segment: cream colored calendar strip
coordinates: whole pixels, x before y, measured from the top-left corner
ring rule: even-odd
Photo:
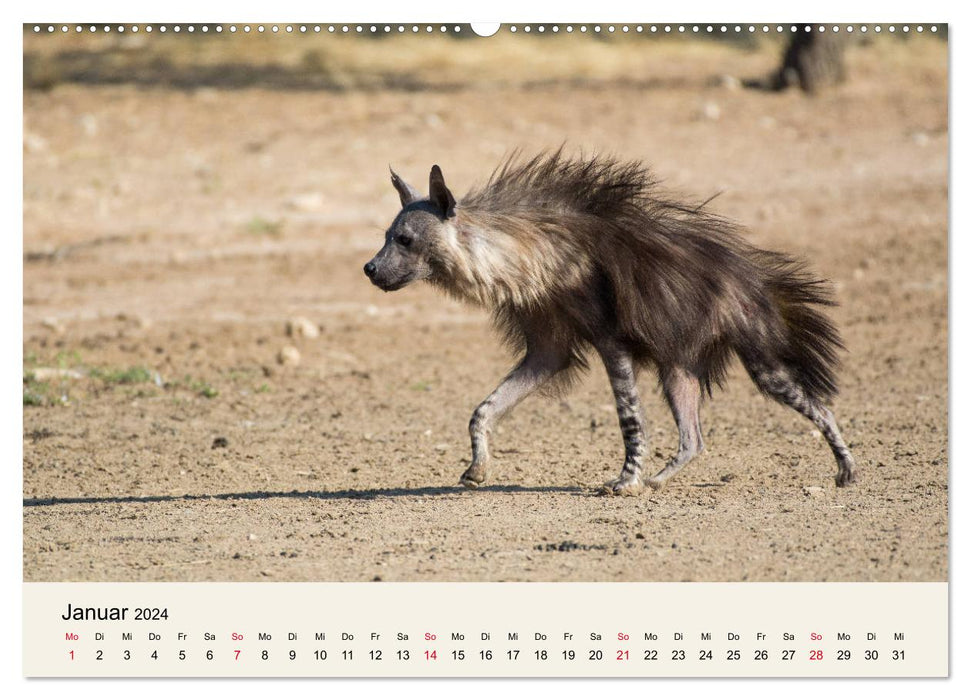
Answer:
[[[24,673],[28,676],[891,676],[946,676],[948,672],[948,585],[944,583],[449,583],[28,583],[24,585]]]

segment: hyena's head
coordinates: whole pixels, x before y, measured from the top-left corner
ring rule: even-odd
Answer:
[[[386,233],[384,246],[364,267],[364,271],[373,284],[385,291],[395,291],[415,281],[430,279],[441,272],[445,256],[445,241],[448,236],[454,237],[454,232],[455,200],[446,186],[440,167],[435,164],[431,170],[429,184],[429,197],[423,197],[412,187],[391,171],[391,180],[400,197],[402,208]]]

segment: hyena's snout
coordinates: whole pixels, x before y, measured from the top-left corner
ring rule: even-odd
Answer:
[[[369,261],[369,262],[365,264],[363,269],[365,274],[368,278],[373,280],[374,276],[377,272],[377,268],[373,261]]]

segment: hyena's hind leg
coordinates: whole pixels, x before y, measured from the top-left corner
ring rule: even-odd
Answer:
[[[619,476],[603,485],[603,493],[610,495],[635,495],[642,490],[642,472],[644,454],[646,450],[645,421],[641,408],[636,382],[636,374],[631,353],[621,348],[609,345],[597,348],[605,365],[614,395],[620,425],[625,445],[625,461]]]
[[[700,420],[700,409],[702,398],[702,392],[700,380],[695,374],[681,367],[661,369],[661,381],[665,398],[672,412],[679,431],[679,448],[677,454],[668,461],[663,469],[646,481],[654,490],[659,488],[704,449]]]
[[[791,372],[784,365],[754,360],[743,360],[747,370],[759,389],[779,402],[792,408],[809,419],[815,424],[827,441],[836,459],[838,470],[835,478],[837,486],[845,486],[856,481],[855,462],[841,435],[832,411],[806,392],[793,377]]]
[[[490,458],[489,443],[492,429],[501,418],[531,393],[556,374],[568,366],[570,356],[568,351],[562,349],[532,345],[523,359],[505,378],[500,384],[474,411],[469,426],[472,449],[472,463],[460,478],[460,484],[470,488],[475,488],[485,481]]]

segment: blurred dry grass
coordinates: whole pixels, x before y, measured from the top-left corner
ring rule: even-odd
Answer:
[[[579,84],[683,85],[698,81],[699,76],[718,76],[726,63],[738,64],[740,56],[758,57],[756,65],[772,65],[781,53],[786,35],[746,35],[731,38],[641,34],[514,34],[504,31],[487,39],[474,36],[467,27],[464,35],[410,34],[371,35],[315,33],[194,34],[44,33],[24,32],[24,84],[27,89],[47,89],[66,82],[94,84],[128,83],[186,88],[201,87],[300,89],[454,89],[469,86],[517,87],[560,83]],[[913,67],[915,60],[931,67],[940,65],[940,53],[947,45],[937,37],[912,35],[906,38],[885,36],[852,39],[855,46],[862,42],[875,47],[882,61]],[[923,52],[915,47],[935,47]]]

